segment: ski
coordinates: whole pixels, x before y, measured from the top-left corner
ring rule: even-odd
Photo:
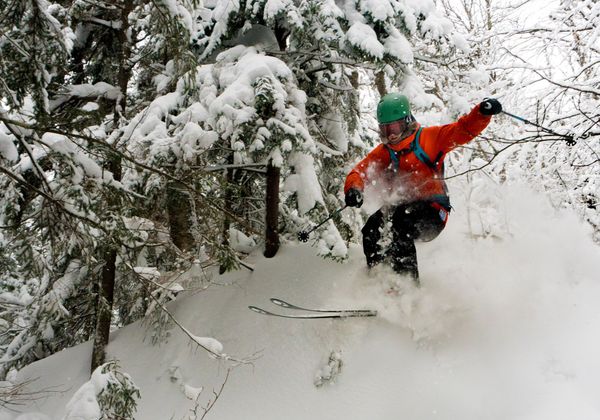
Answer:
[[[334,319],[339,318],[362,317],[372,317],[377,315],[377,311],[347,312],[328,312],[320,313],[298,314],[282,314],[269,311],[263,309],[255,306],[249,306],[248,308],[253,311],[263,315],[281,317],[285,318],[300,319]]]
[[[365,309],[341,310],[310,309],[295,305],[277,298],[271,298],[270,301],[274,304],[283,308],[309,312],[305,314],[285,314],[273,312],[254,306],[249,306],[249,309],[257,313],[264,315],[298,319],[328,319],[358,317],[373,317],[377,315],[377,311]]]
[[[333,310],[319,309],[315,309],[307,308],[292,304],[281,299],[277,298],[271,298],[270,301],[276,305],[284,308],[318,313],[375,313],[376,316],[376,311],[371,310],[367,309],[351,309],[341,310],[337,309]],[[373,315],[367,315],[370,316],[375,316]]]

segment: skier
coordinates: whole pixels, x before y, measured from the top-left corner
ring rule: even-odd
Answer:
[[[362,207],[364,186],[371,185],[386,197],[388,203],[370,216],[362,229],[364,254],[369,268],[385,260],[389,261],[394,271],[410,278],[419,284],[419,277],[415,244],[415,240],[430,241],[437,237],[445,227],[451,207],[443,173],[445,155],[458,146],[466,144],[482,132],[490,122],[491,116],[502,112],[502,106],[496,99],[487,98],[466,115],[461,117],[457,122],[441,126],[421,127],[412,114],[407,97],[398,93],[391,93],[382,97],[378,104],[377,111],[381,143],[353,168],[346,178],[344,190],[346,204],[351,207]],[[387,246],[382,244],[382,232],[386,225],[391,227],[391,240]]]

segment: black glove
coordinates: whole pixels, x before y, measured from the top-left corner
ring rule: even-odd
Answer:
[[[348,190],[348,191],[345,195],[345,202],[347,206],[360,208],[361,207],[363,203],[363,199],[362,192],[359,190],[352,188]]]
[[[499,101],[493,98],[485,98],[481,103],[479,108],[481,113],[485,115],[494,115],[499,114],[502,110],[502,106]]]

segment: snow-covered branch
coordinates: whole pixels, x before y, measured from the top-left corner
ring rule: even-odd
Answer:
[[[212,357],[216,359],[232,362],[236,365],[243,364],[252,364],[257,358],[256,354],[248,358],[241,359],[224,353],[222,344],[214,338],[197,336],[180,323],[177,319],[169,310],[164,303],[157,299],[155,295],[151,291],[146,284],[146,279],[134,270],[131,271],[134,277],[147,291],[148,295],[163,312],[193,343],[207,352]]]

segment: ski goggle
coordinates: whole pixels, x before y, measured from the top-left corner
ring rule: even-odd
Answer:
[[[410,124],[413,120],[410,115],[406,118],[389,123],[385,124],[380,124],[379,129],[380,137],[384,143],[392,142],[400,140],[400,138],[407,130]]]

